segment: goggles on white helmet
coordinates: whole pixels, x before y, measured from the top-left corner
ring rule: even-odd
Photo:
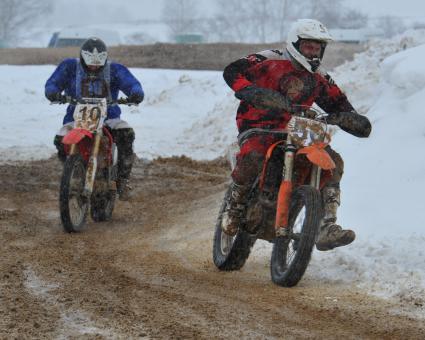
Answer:
[[[101,52],[99,53],[96,48],[95,48],[93,52],[82,51],[81,54],[84,61],[87,66],[104,66],[106,62],[107,58],[107,52]]]
[[[316,72],[320,65],[324,55],[324,53],[327,43],[333,40],[326,27],[318,21],[313,19],[299,19],[292,25],[287,37],[286,48],[289,54],[300,64],[310,72],[312,73]],[[319,55],[313,56],[303,54],[300,49],[300,45],[303,40],[308,41],[313,41],[321,44],[321,49]]]
[[[81,47],[80,56],[82,63],[84,67],[89,67],[87,66],[103,68],[105,66],[108,56],[107,49],[105,43],[101,39],[93,37],[86,40]]]

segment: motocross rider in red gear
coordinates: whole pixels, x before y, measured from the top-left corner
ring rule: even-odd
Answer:
[[[236,165],[232,173],[232,191],[230,197],[229,207],[224,216],[223,231],[229,235],[236,235],[246,207],[248,193],[261,169],[268,147],[277,141],[272,135],[256,135],[249,131],[255,128],[283,130],[291,117],[292,112],[310,107],[315,103],[329,114],[328,123],[339,125],[342,129],[359,137],[367,137],[372,129],[367,118],[358,114],[340,89],[320,66],[327,43],[332,39],[327,29],[320,22],[310,19],[302,19],[295,22],[289,31],[285,51],[269,50],[257,53],[235,61],[226,67],[223,75],[226,82],[235,92],[235,96],[241,100],[236,118],[239,135],[238,140],[243,141],[236,159]],[[327,150],[337,166],[330,179],[322,190],[322,194],[325,214],[316,244],[318,250],[328,250],[351,243],[355,238],[354,231],[344,229],[336,223],[337,208],[340,204],[340,185],[344,164],[340,155],[328,146]]]

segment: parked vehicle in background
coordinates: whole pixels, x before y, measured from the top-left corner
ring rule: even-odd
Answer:
[[[0,39],[0,48],[7,48],[8,46],[8,45],[5,41]]]
[[[119,34],[115,31],[103,29],[88,27],[69,27],[57,32],[54,32],[49,42],[48,47],[50,48],[69,47],[73,47],[75,46],[80,47],[84,41],[91,37],[95,36],[100,38],[109,46],[116,46],[121,44],[121,40]]]
[[[178,34],[174,36],[174,39],[176,43],[181,44],[186,44],[203,43],[204,41],[204,37],[202,34],[196,33],[186,33],[182,34]]]

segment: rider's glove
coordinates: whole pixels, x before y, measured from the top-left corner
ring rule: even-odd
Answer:
[[[370,122],[368,118],[363,115],[361,115],[354,111],[350,112],[346,112],[334,113],[330,114],[327,118],[327,124],[337,125],[343,130],[357,137],[367,137],[370,135],[372,127]]]
[[[136,93],[134,94],[130,94],[132,95],[128,96],[128,102],[138,104],[142,102],[144,98],[144,96],[140,94]]]
[[[63,98],[63,97],[61,93],[52,92],[54,93],[46,93],[46,97],[49,101],[54,102],[62,102]]]
[[[253,106],[259,109],[282,110],[291,112],[295,112],[300,111],[293,107],[290,102],[287,98],[277,91],[270,89],[266,88],[262,88],[252,85],[250,85],[236,92],[235,93],[235,97],[239,99],[247,102]]]
[[[340,113],[330,113],[326,118],[326,122],[331,125],[339,125],[340,121]]]

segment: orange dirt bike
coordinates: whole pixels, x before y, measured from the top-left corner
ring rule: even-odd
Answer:
[[[238,270],[244,265],[256,240],[261,239],[271,241],[273,245],[271,260],[271,276],[274,283],[287,287],[296,285],[301,279],[309,263],[323,215],[320,189],[324,184],[335,164],[325,149],[331,140],[325,113],[310,109],[297,115],[293,115],[284,131],[256,129],[249,130],[239,138],[244,137],[248,134],[271,134],[279,140],[269,148],[263,165],[263,169],[251,189],[243,221],[236,236],[229,236],[222,232],[223,214],[228,207],[230,187],[226,194],[216,224],[213,245],[213,261],[220,270]]]
[[[79,100],[64,96],[62,101],[56,103],[69,103],[75,105],[74,115],[74,127],[64,137],[62,141],[64,145],[67,156],[64,166],[60,187],[60,216],[63,227],[66,232],[78,232],[84,228],[89,210],[93,221],[97,222],[109,220],[112,216],[116,195],[117,165],[117,149],[109,129],[104,125],[107,115],[107,105],[125,104],[130,105],[137,105],[127,101],[127,99],[120,99],[108,102],[105,98],[83,98]]]

